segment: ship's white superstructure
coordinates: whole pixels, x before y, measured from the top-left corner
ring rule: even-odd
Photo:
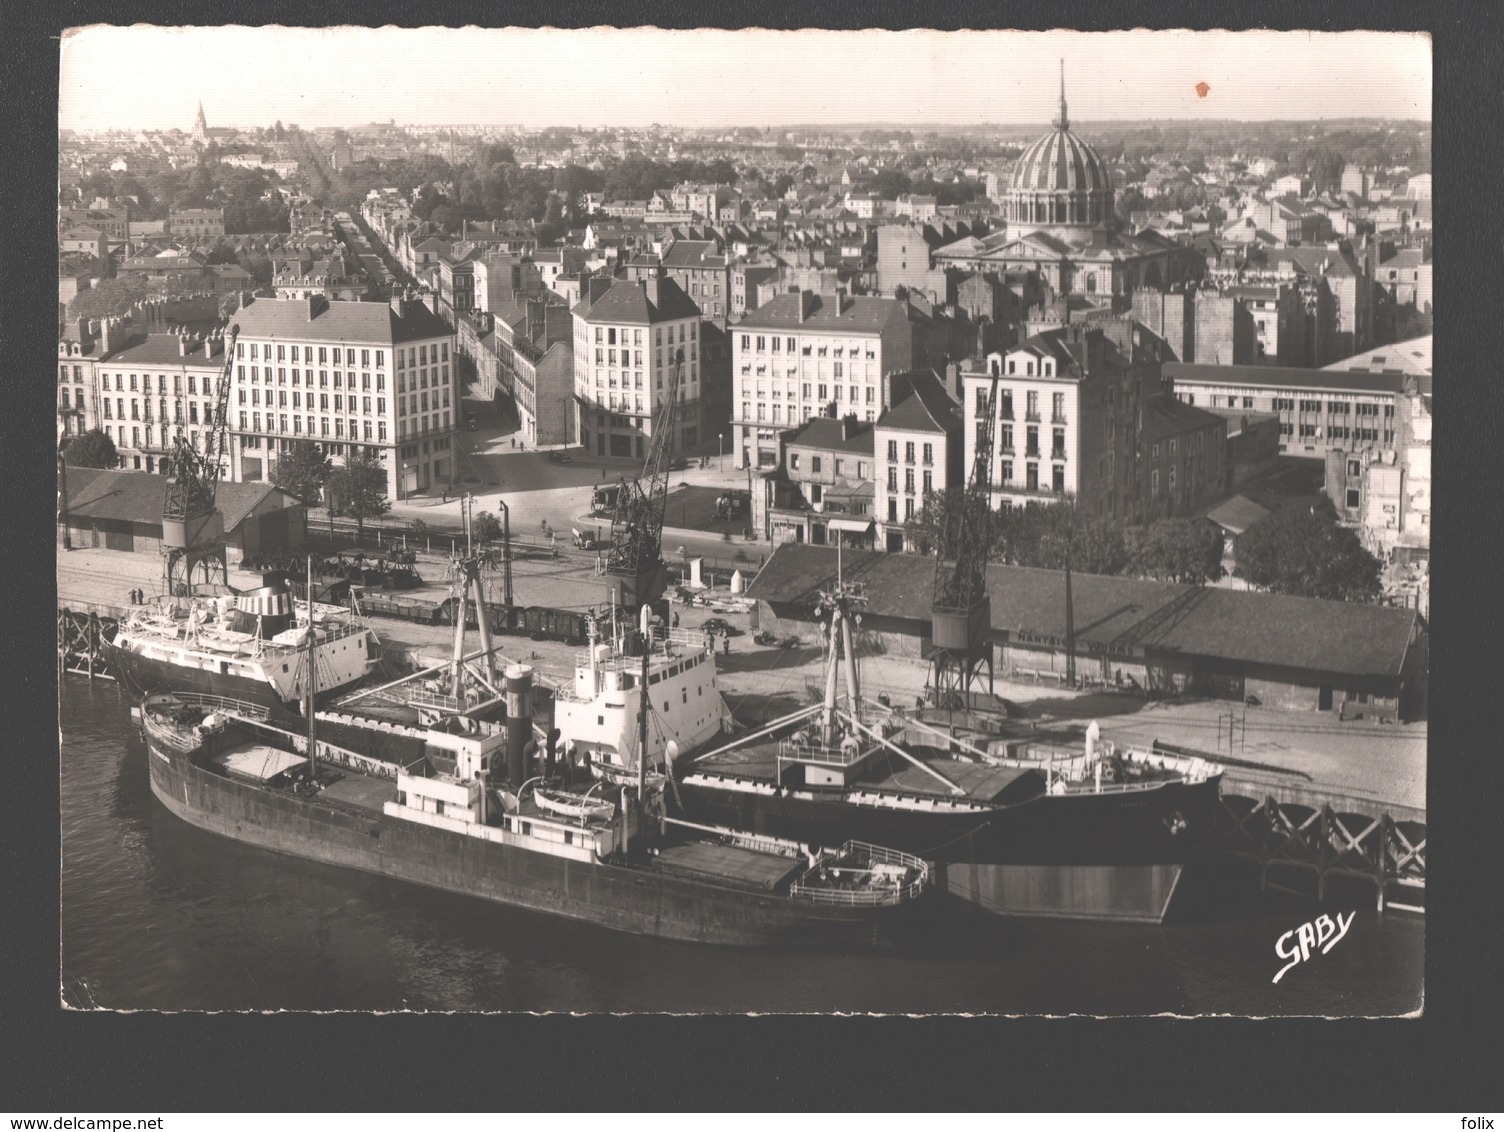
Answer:
[[[622,630],[608,640],[595,640],[576,656],[574,686],[556,693],[555,719],[561,742],[580,759],[587,755],[598,776],[637,768],[641,710],[645,690],[649,706],[647,767],[660,770],[668,743],[673,741],[679,754],[687,754],[729,728],[730,716],[717,686],[715,659],[701,632],[657,627],[654,632],[643,688],[643,655],[633,655],[625,644],[635,636]]]
[[[255,622],[247,632],[241,604],[235,597],[197,597],[190,599],[170,599],[132,614],[120,625],[113,642],[118,664],[129,669],[128,676],[147,691],[163,688],[196,688],[297,705],[304,696],[307,660],[308,602],[288,600],[287,626],[265,636],[262,622]],[[321,693],[343,689],[365,677],[379,657],[379,643],[373,631],[341,606],[314,602],[312,609],[317,686]]]

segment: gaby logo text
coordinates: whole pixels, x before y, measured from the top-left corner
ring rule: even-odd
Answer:
[[[1312,951],[1318,948],[1322,954],[1327,954],[1346,935],[1356,917],[1355,912],[1337,913],[1336,920],[1325,914],[1281,935],[1275,945],[1276,954],[1287,962],[1271,980],[1276,985],[1288,971],[1311,957]]]

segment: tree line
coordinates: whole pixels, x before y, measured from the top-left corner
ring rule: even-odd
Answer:
[[[1058,570],[1067,567],[1085,573],[1143,578],[1201,586],[1223,578],[1224,539],[1220,528],[1205,518],[1168,518],[1135,525],[1085,513],[1069,501],[989,512],[989,560],[1011,565]],[[1359,602],[1375,602],[1381,595],[1379,563],[1362,545],[1356,533],[1339,525],[1329,500],[1307,507],[1272,512],[1234,540],[1235,575],[1260,590],[1297,596]],[[946,516],[964,504],[964,491],[956,489],[928,496],[924,509],[905,525],[906,545],[915,553],[932,556],[943,547]]]

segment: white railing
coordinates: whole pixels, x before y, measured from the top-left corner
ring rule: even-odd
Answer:
[[[830,868],[849,872],[854,876],[873,876],[873,869],[838,864],[843,858],[856,854],[864,855],[873,863],[897,865],[914,878],[902,884],[891,884],[881,880],[863,887],[849,888],[830,888],[825,881],[809,882],[803,879],[795,881],[790,888],[790,896],[821,904],[873,907],[898,904],[916,898],[927,888],[930,878],[928,864],[919,858],[880,846],[850,840],[838,851],[824,851],[805,876]]]
[[[800,743],[792,739],[784,739],[779,742],[777,752],[778,759],[783,760],[844,767],[852,765],[866,753],[865,749],[859,745],[845,749]]]
[[[268,720],[271,712],[263,705],[208,693],[182,692],[171,692],[171,697],[182,703],[206,708],[210,711],[227,713],[258,721]]]

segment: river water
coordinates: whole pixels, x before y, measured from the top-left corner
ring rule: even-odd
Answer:
[[[1258,894],[1245,876],[1208,873],[1183,886],[1171,924],[1152,926],[974,918],[949,921],[902,953],[855,954],[712,948],[635,937],[259,850],[195,829],[163,810],[150,793],[144,748],[122,688],[69,675],[61,688],[62,986],[71,1005],[172,1010],[354,1010],[640,1012],[809,1012],[1071,1014],[1394,1015],[1420,1009],[1425,927],[1417,917],[1376,915],[1369,892],[1358,890],[1319,909],[1285,894]],[[1321,913],[1356,912],[1342,940],[1271,982],[1285,961],[1274,952],[1281,935]]]

